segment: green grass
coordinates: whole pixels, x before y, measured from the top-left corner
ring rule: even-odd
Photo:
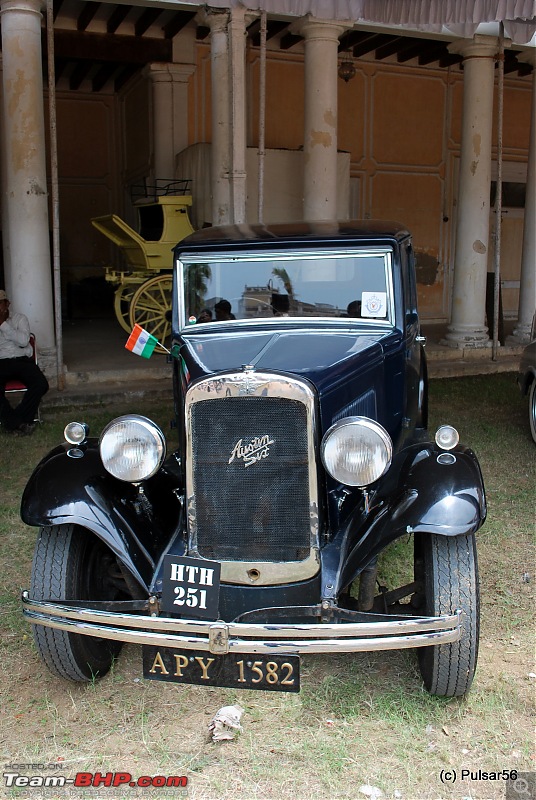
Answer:
[[[50,413],[32,437],[13,438],[0,434],[4,478],[0,488],[0,599],[1,605],[0,698],[6,735],[2,740],[4,763],[66,760],[62,773],[72,777],[77,770],[128,770],[135,774],[186,774],[190,777],[189,796],[195,800],[281,797],[355,800],[363,783],[379,787],[389,799],[399,792],[405,800],[430,800],[441,797],[503,800],[504,787],[481,783],[461,784],[450,790],[438,778],[443,767],[530,770],[533,750],[533,681],[528,674],[534,671],[534,545],[535,449],[528,430],[527,399],[521,397],[511,373],[492,376],[435,380],[430,387],[430,430],[447,421],[458,428],[462,442],[472,447],[481,461],[488,502],[488,518],[478,537],[482,601],[482,632],[479,665],[471,692],[465,700],[446,700],[429,696],[423,688],[413,651],[312,656],[302,658],[302,692],[297,695],[178,686],[141,680],[141,653],[137,646],[126,646],[107,677],[81,687],[52,677],[36,655],[29,627],[19,611],[19,589],[28,585],[36,532],[22,524],[19,514],[20,497],[33,468],[50,449],[62,441],[62,429],[69,420],[87,421],[94,436],[114,416],[134,410],[156,419],[174,444],[177,435],[168,428],[172,410],[164,404],[78,409]],[[243,733],[234,741],[217,745],[206,742],[207,723],[220,706],[234,703],[244,706]],[[380,580],[392,585],[411,571],[412,542],[402,538],[380,560]]]

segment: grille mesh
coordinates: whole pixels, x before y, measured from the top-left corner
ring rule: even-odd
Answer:
[[[302,403],[284,398],[252,397],[228,397],[223,400],[205,400],[194,405],[191,410],[191,426],[193,461],[193,490],[195,499],[198,551],[202,557],[235,561],[301,561],[309,555],[310,536],[307,429],[305,408]],[[254,440],[264,437],[272,443],[259,450],[268,454],[248,466],[235,448],[240,440],[245,448]],[[236,457],[228,463],[234,451]]]

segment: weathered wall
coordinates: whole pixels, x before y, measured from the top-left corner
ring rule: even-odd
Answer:
[[[447,321],[452,274],[457,176],[460,144],[463,73],[457,66],[447,70],[362,60],[356,63],[357,75],[349,82],[338,81],[338,149],[349,153],[349,195],[350,215],[400,220],[413,231],[418,259],[419,298],[422,317]],[[135,214],[128,200],[127,187],[132,181],[151,173],[152,116],[148,82],[140,78],[118,96],[63,91],[58,94],[58,127],[60,158],[62,257],[64,267],[117,262],[117,252],[89,223],[90,217],[115,211],[135,227]],[[268,50],[266,94],[266,145],[267,149],[297,151],[303,146],[304,105],[303,58],[299,53]],[[531,76],[522,79],[506,76],[504,106],[504,165],[523,176],[528,152]],[[195,46],[196,70],[190,79],[187,110],[189,144],[211,142],[210,47],[205,41]],[[247,53],[248,146],[255,148],[258,141],[259,52],[253,47]],[[522,210],[506,214],[503,260],[504,277],[511,282],[519,279],[519,230],[522,223]],[[280,190],[294,209],[298,188],[273,174],[267,177],[270,196]],[[506,315],[516,313],[518,290],[510,287],[502,292]],[[256,214],[256,200],[251,193],[249,208]],[[180,61],[180,45],[174,48]]]
[[[109,262],[111,254],[107,241],[95,231],[90,222],[91,217],[107,213],[117,208],[119,201],[118,190],[121,161],[116,114],[116,100],[112,95],[59,92],[57,98],[58,170],[61,231],[60,236],[61,260],[65,281],[78,281],[96,272],[93,266]]]
[[[265,155],[264,176],[264,206],[263,221],[267,223],[295,222],[303,219],[303,171],[304,163],[302,150],[281,150],[268,148]],[[192,223],[196,229],[212,223],[211,182],[210,166],[211,167],[210,143],[196,143],[177,155],[175,178],[190,178],[194,187],[192,208],[190,214]],[[246,213],[248,221],[254,223],[258,221],[258,176],[259,172],[258,149],[247,147],[246,158],[247,184]],[[349,154],[338,152],[337,157],[337,218],[342,219],[349,219]]]
[[[350,152],[350,212],[364,218],[398,219],[407,225],[414,234],[418,265],[419,301],[423,316],[428,319],[447,320],[449,315],[449,294],[452,277],[458,160],[460,148],[463,74],[459,67],[439,69],[363,60],[356,62],[357,75],[347,83],[338,81],[338,148]],[[303,65],[301,57],[274,50],[267,53],[266,147],[295,148],[303,144]],[[528,157],[531,77],[521,79],[505,76],[503,149],[504,171],[513,170],[522,177]],[[517,246],[523,211],[508,209],[503,218],[504,240],[502,252],[502,277],[510,282],[519,280],[520,250]],[[258,142],[258,51],[249,53],[249,145]],[[192,83],[192,135],[199,133],[195,112],[199,106],[199,88],[205,85],[207,49],[199,46],[199,84]],[[515,315],[518,303],[518,289],[503,289],[504,315]],[[494,130],[494,148],[496,153],[496,134]]]

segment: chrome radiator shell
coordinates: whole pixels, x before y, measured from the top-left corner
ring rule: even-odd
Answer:
[[[185,400],[186,434],[186,474],[189,550],[191,556],[222,561],[222,581],[250,585],[272,585],[308,579],[319,570],[318,542],[319,534],[315,425],[315,393],[308,383],[291,377],[248,370],[227,373],[201,380],[189,388]]]

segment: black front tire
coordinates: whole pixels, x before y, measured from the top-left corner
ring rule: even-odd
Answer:
[[[418,657],[421,674],[426,688],[432,695],[447,697],[461,697],[468,692],[472,683],[477,663],[479,639],[479,585],[475,535],[471,534],[450,537],[432,534],[419,534],[415,541],[415,578],[423,583],[425,615],[436,616],[454,613],[459,608],[462,612],[462,634],[459,640],[451,644],[419,648]]]
[[[114,556],[104,543],[89,531],[71,524],[42,527],[36,545],[32,567],[31,598],[38,600],[112,600],[126,597],[121,590],[122,578]],[[39,653],[50,670],[60,677],[79,682],[90,681],[105,674],[120,651],[122,643],[33,624],[34,639]]]

